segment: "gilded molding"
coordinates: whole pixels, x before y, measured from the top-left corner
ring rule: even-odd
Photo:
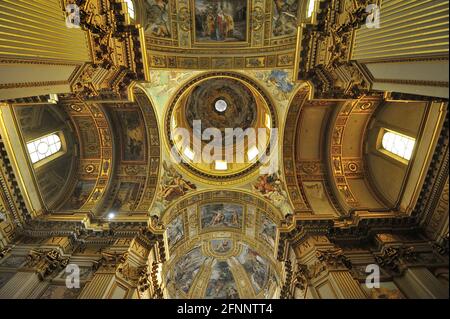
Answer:
[[[0,84],[0,89],[9,89],[24,88],[37,87],[50,86],[69,85],[69,83],[66,79],[61,81],[54,81],[34,82],[16,83],[12,83]]]

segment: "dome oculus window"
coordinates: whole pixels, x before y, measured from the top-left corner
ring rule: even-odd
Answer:
[[[128,15],[129,13],[130,18],[134,20],[135,18],[135,11],[134,4],[132,0],[125,0],[125,2],[127,5],[128,11]]]
[[[382,133],[381,145],[381,149],[386,153],[397,159],[399,158],[405,161],[409,161],[412,157],[413,152],[415,144],[415,139],[398,133],[393,131],[387,130],[383,130]]]
[[[220,99],[215,102],[215,108],[217,112],[221,113],[225,112],[228,106],[227,102],[225,100],[221,99]]]
[[[56,132],[51,134],[47,135],[27,143],[27,147],[30,157],[32,163],[35,164],[42,161],[42,160],[46,159],[62,150],[62,142],[60,137]]]

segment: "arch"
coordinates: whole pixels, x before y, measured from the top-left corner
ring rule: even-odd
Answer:
[[[14,112],[21,134],[24,147],[23,149],[30,164],[30,168],[36,182],[36,189],[46,210],[55,210],[63,200],[66,194],[70,188],[75,176],[74,172],[77,165],[77,159],[73,157],[77,152],[77,145],[78,139],[70,122],[67,115],[62,109],[60,104],[56,105],[26,106],[13,107]],[[39,147],[46,148],[40,150],[42,154],[39,154]],[[54,141],[54,146],[50,146]]]
[[[232,196],[240,196],[240,200],[248,204],[256,205],[260,208],[268,211],[273,218],[280,222],[284,219],[284,216],[280,210],[271,202],[264,198],[262,198],[249,191],[246,191],[242,189],[218,189],[214,190],[203,190],[192,192],[185,196],[171,203],[161,215],[160,220],[165,224],[177,215],[177,211],[184,209],[193,201],[200,203],[208,201],[211,197],[221,199],[229,199],[234,197]]]
[[[143,221],[148,218],[147,214],[153,203],[159,179],[160,169],[160,132],[156,112],[150,99],[141,87],[135,86],[132,92],[133,97],[131,102],[124,103],[119,107],[112,105],[106,105],[107,113],[115,129],[114,134],[117,147],[115,154],[117,159],[113,165],[114,177],[111,183],[111,187],[101,206],[101,213],[103,218],[113,214],[116,220],[126,216],[133,216]]]
[[[347,100],[343,102],[337,103],[335,111],[329,122],[329,131],[326,144],[327,170],[331,185],[332,190],[340,208],[346,214],[356,210],[363,211],[381,211],[388,210],[389,208],[373,187],[366,166],[364,147],[364,143],[367,130],[374,113],[382,102],[382,98],[378,96],[368,97],[357,100]]]
[[[367,172],[372,188],[384,202],[387,207],[403,212],[410,212],[415,204],[424,176],[430,158],[437,141],[437,132],[442,127],[446,112],[441,102],[414,101],[404,101],[384,100],[373,115],[367,130],[364,142],[364,156]],[[411,158],[407,160],[386,151],[382,147],[382,138],[385,131],[396,133],[416,140]],[[391,178],[385,179],[386,174]]]
[[[102,200],[102,196],[109,187],[111,180],[110,175],[112,163],[114,163],[114,138],[112,134],[112,127],[104,108],[100,105],[88,101],[72,100],[62,100],[63,107],[68,114],[75,129],[74,131],[77,136],[78,152],[78,160],[76,172],[69,194],[64,202],[59,206],[57,211],[62,212],[91,212],[96,216],[98,213],[98,208]]]
[[[367,98],[359,100],[336,101],[328,100],[310,100],[310,86],[304,86],[297,93],[291,102],[286,119],[283,140],[283,151],[284,171],[291,200],[297,214],[311,214],[333,219],[346,215],[355,210],[383,210],[388,209],[373,189],[365,168],[363,145],[368,124],[380,101],[379,97]]]
[[[79,139],[80,156],[77,177],[73,184],[67,201],[59,207],[60,212],[91,212],[98,217],[107,219],[113,215],[115,220],[133,215],[135,219],[144,221],[148,218],[147,213],[153,202],[156,192],[160,168],[160,141],[158,123],[155,111],[151,102],[144,91],[138,87],[133,87],[133,100],[116,103],[108,103],[72,101],[64,101],[65,105],[75,125]]]
[[[165,241],[168,253],[168,260],[162,269],[163,287],[169,297],[176,298],[202,298],[223,297],[224,291],[215,291],[210,287],[223,284],[225,289],[233,292],[232,298],[272,298],[279,294],[282,266],[276,258],[278,231],[282,215],[272,204],[248,192],[229,190],[195,192],[181,199],[168,208],[161,218],[165,228]],[[216,283],[214,275],[218,268],[228,274],[226,283]],[[256,273],[253,266],[258,266]]]
[[[311,177],[312,180],[321,180],[323,185],[326,181],[323,171],[323,167],[319,149],[323,144],[318,139],[314,146],[310,145],[305,148],[309,149],[313,146],[317,151],[317,158],[311,160],[313,156],[308,155],[304,161],[299,155],[299,141],[304,140],[309,141],[311,137],[303,137],[299,131],[302,119],[305,116],[304,107],[313,107],[315,103],[319,105],[324,104],[320,102],[312,102],[310,99],[312,87],[308,82],[304,85],[300,87],[290,102],[288,112],[286,113],[285,128],[283,134],[283,167],[288,193],[296,214],[313,214],[317,213],[308,198],[304,183],[304,179]],[[316,138],[324,135],[321,133],[322,119],[318,118],[317,123],[308,121],[312,128],[314,129],[313,133]],[[321,186],[324,199],[328,201],[328,187]],[[322,216],[335,217],[335,212],[334,206],[330,208],[330,212]]]

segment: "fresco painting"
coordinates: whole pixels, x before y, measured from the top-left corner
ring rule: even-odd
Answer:
[[[189,291],[195,278],[206,259],[206,257],[202,254],[201,247],[199,246],[193,249],[188,253],[179,259],[174,267],[173,272],[173,276],[169,277],[174,280],[169,280],[168,285],[173,286],[177,290],[179,290],[187,294]]]
[[[266,259],[264,258],[254,250],[244,243],[242,246],[243,249],[241,254],[237,258],[241,265],[243,266],[247,273],[254,289],[257,295],[267,284],[269,280],[270,276],[270,268],[268,263]]]
[[[95,181],[79,181],[75,187],[75,188],[70,198],[65,204],[62,209],[63,210],[65,211],[70,210],[78,210],[86,203],[90,196],[93,190],[95,185]]]
[[[224,261],[216,261],[213,267],[211,277],[206,290],[206,299],[239,299],[239,295],[234,278],[229,266],[228,262]]]
[[[234,228],[238,228],[238,229],[242,227],[243,213],[243,207],[242,205],[226,203],[224,204],[218,203],[216,204],[209,204],[205,205],[200,208],[201,221],[202,229],[213,228],[227,227]]]
[[[131,111],[121,111],[117,112],[122,132],[122,136],[123,150],[122,159],[125,161],[134,161],[145,162],[146,137],[145,139],[146,133],[144,122],[141,115],[139,111],[135,110]]]
[[[286,36],[295,35],[297,31],[297,18],[299,6],[299,0],[273,0],[273,14],[272,33],[274,37],[282,36]]]
[[[273,248],[275,247],[276,234],[277,228],[276,224],[264,214],[261,214],[261,224],[259,232],[261,238],[266,242]]]
[[[195,32],[197,42],[226,42],[247,41],[247,1],[241,0],[224,0],[220,1],[206,0],[195,0]]]
[[[122,182],[114,200],[112,205],[111,210],[115,212],[126,211],[133,211],[137,203],[138,198],[138,194],[140,186],[140,183],[130,182]]]
[[[221,254],[225,254],[229,252],[232,249],[233,245],[233,241],[230,239],[215,239],[211,241],[211,247],[213,252],[216,253]]]
[[[184,238],[184,228],[183,219],[182,215],[179,215],[169,223],[167,227],[167,235],[168,243],[169,247],[173,247],[175,245],[181,240]]]
[[[293,78],[291,70],[286,70],[279,69],[275,70],[268,70],[248,71],[253,75],[265,85],[266,87],[276,99],[278,102],[283,102],[283,106],[287,106],[292,93],[294,92],[296,86],[292,79]]]
[[[145,11],[147,19],[145,25],[145,32],[155,37],[170,38],[172,34],[170,21],[169,17],[170,13],[169,6],[169,0],[145,0]]]

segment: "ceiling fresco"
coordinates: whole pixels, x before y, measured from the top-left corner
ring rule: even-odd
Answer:
[[[169,261],[162,273],[167,290],[172,298],[248,298],[270,298],[275,294],[280,276],[278,263],[275,259],[275,253],[280,216],[274,207],[260,201],[253,195],[227,191],[221,192],[203,192],[197,195],[190,195],[164,214],[163,219],[167,224],[166,237],[168,243]]]
[[[430,8],[413,0],[363,0],[0,0],[0,80],[0,298],[84,299],[281,299],[448,298],[448,211],[448,93],[448,79],[442,71],[448,65],[447,2],[439,0]],[[401,29],[412,14],[417,28],[433,32]],[[369,27],[381,9],[383,19],[380,27]],[[31,6],[46,17],[45,21],[26,11]],[[376,289],[368,288],[368,275],[380,283]],[[241,302],[245,312],[255,312]],[[80,284],[73,291],[69,283]]]
[[[219,182],[238,179],[255,171],[263,162],[258,160],[265,154],[270,155],[276,146],[277,138],[272,131],[278,125],[274,106],[270,97],[250,78],[246,77],[239,73],[225,72],[204,73],[191,80],[175,94],[167,111],[165,121],[166,140],[172,156],[172,161],[176,160],[174,149],[182,159],[180,167],[185,167],[195,175],[200,176],[205,179]],[[222,112],[217,111],[215,103],[219,101],[225,102],[226,108]],[[226,161],[227,168],[222,171],[216,169],[217,161]],[[257,154],[252,158],[246,155],[251,147],[257,147]],[[253,138],[248,134],[247,130],[253,133]],[[186,153],[186,149],[191,154],[190,159]],[[241,97],[237,92],[243,92]],[[202,147],[196,147],[200,142]],[[197,123],[199,128],[193,126]],[[204,95],[199,98],[198,94]]]
[[[218,1],[200,0],[138,0],[138,6],[144,8],[144,12],[137,20],[145,27],[146,43],[149,54],[149,59],[151,68],[174,69],[233,69],[280,68],[293,67],[295,59],[294,55],[297,32],[297,16],[299,9],[299,0],[222,0]],[[223,47],[228,48],[224,53]]]
[[[162,212],[179,198],[196,191],[206,190],[211,187],[210,183],[173,163],[171,156],[167,148],[162,147],[162,159],[164,163],[161,174],[162,178],[156,193],[156,200],[149,214],[156,216],[161,216]],[[299,86],[291,81],[293,70],[285,69],[277,70],[253,70],[245,72],[245,76],[255,83],[272,101],[278,121],[283,122],[291,100]],[[150,75],[151,82],[140,84],[154,103],[156,115],[162,121],[171,103],[171,96],[175,95],[182,87],[188,87],[189,82],[205,73],[199,71],[151,70]],[[276,170],[272,172],[269,172],[260,176],[251,176],[230,182],[215,183],[215,187],[223,188],[232,187],[251,192],[263,199],[273,202],[285,215],[290,215],[292,209],[282,173]],[[205,118],[204,113],[199,113],[201,118]],[[209,86],[204,88],[209,89]]]
[[[216,78],[201,83],[197,85],[187,99],[185,107],[185,118],[191,128],[195,120],[201,120],[202,126],[201,132],[194,132],[194,134],[201,135],[205,128],[213,127],[219,129],[224,134],[225,128],[241,128],[245,130],[253,126],[256,119],[257,107],[255,99],[252,93],[247,87],[237,80],[226,78]],[[224,100],[225,110],[221,112],[212,106],[219,100]]]

